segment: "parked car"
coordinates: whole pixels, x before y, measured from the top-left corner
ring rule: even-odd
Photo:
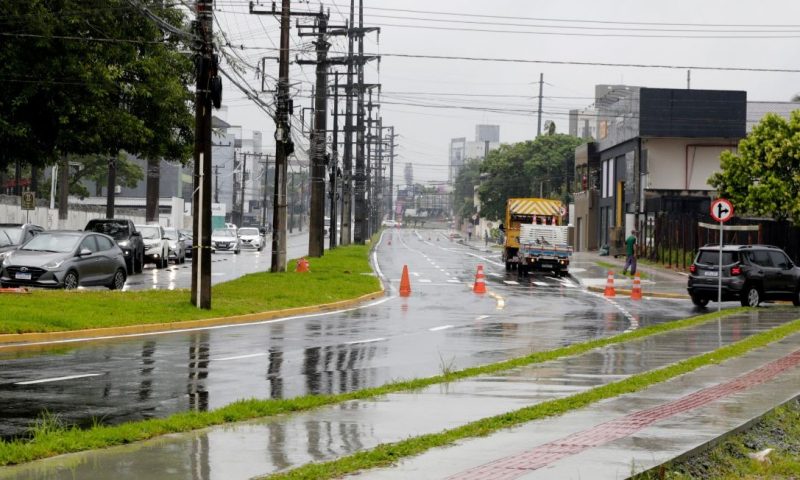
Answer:
[[[4,287],[29,286],[52,288],[74,289],[80,286],[105,286],[110,289],[122,289],[127,278],[125,261],[123,252],[110,236],[87,231],[45,231],[30,240],[18,249],[7,255],[0,265],[0,284]]]
[[[128,275],[135,273],[141,273],[143,270],[145,246],[141,234],[136,228],[134,224],[131,220],[119,219],[93,219],[88,222],[84,229],[86,231],[91,231],[108,235],[113,238],[122,251],[125,256],[126,267]]]
[[[168,251],[168,260],[174,260],[176,264],[181,264],[185,263],[186,257],[186,249],[185,236],[176,229],[174,228],[164,228],[164,233],[165,237],[168,241],[169,250]]]
[[[179,231],[184,237],[185,249],[186,257],[191,258],[193,257],[194,246],[193,237],[193,231],[188,229],[180,229]]]
[[[0,262],[10,251],[15,250],[44,230],[42,227],[32,224],[21,224],[5,223],[0,225]]]
[[[800,306],[800,270],[780,248],[764,245],[733,245],[723,246],[722,255],[722,274],[720,278],[720,257],[719,246],[708,245],[700,249],[690,269],[687,289],[695,305],[702,306],[718,299],[718,289],[721,277],[722,293],[722,301],[740,301],[741,305],[754,307],[765,300],[791,300],[795,306]]]
[[[240,254],[240,245],[236,230],[225,228],[213,229],[211,237],[211,243],[212,253],[216,253],[216,251],[233,251],[234,254]]]
[[[400,227],[401,223],[398,221],[390,219],[385,219],[387,220],[383,220],[382,224],[383,226],[391,228],[396,227]]]
[[[145,247],[145,253],[144,255],[145,263],[154,263],[157,268],[165,268],[168,266],[169,252],[169,244],[163,229],[160,225],[136,225],[136,227],[142,235]]]
[[[257,251],[261,251],[264,246],[264,238],[257,227],[243,227],[238,230],[239,243],[241,247],[252,248],[256,249]]]

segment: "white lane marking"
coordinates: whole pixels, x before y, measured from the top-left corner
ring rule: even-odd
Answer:
[[[411,276],[412,275],[416,277],[419,277],[420,275],[420,273],[416,272],[411,272]]]
[[[497,273],[493,272],[489,272],[489,275],[495,277],[504,277],[504,275]]]
[[[104,375],[98,373],[96,374],[87,374],[67,376],[50,378],[30,381],[16,382],[15,385],[30,385],[44,383],[63,381],[83,378],[94,377]]]
[[[569,270],[570,272],[579,273],[585,272],[587,270],[584,268],[569,268]]]
[[[454,326],[452,325],[443,325],[445,326],[433,327],[435,328],[431,328],[428,330],[432,332],[439,331],[454,328]]]
[[[446,282],[450,283],[461,283],[461,281],[457,279],[451,279]]]
[[[534,281],[532,283],[538,286],[549,286],[548,284],[544,282]]]
[[[216,358],[212,358],[212,361],[227,361],[244,359],[260,357],[268,356],[268,353],[257,353],[253,354],[242,355],[229,357]]]
[[[383,337],[378,337],[380,338],[376,338],[364,340],[346,342],[346,345],[364,344],[369,343],[374,343],[384,341],[387,339]]]
[[[519,285],[519,282],[515,281],[506,280],[502,283],[504,283],[508,285]]]
[[[433,281],[429,279],[420,279],[419,282],[422,283],[430,283]]]
[[[478,317],[476,317],[476,321],[480,321],[486,319],[490,317],[489,315],[482,315]]]

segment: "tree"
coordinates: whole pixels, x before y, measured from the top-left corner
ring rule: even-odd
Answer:
[[[470,217],[475,213],[475,209],[473,200],[474,194],[474,187],[479,185],[480,177],[480,170],[481,160],[469,159],[467,161],[459,171],[455,181],[453,203],[453,209],[454,215],[464,218]]]
[[[800,223],[800,111],[793,111],[788,121],[773,113],[767,114],[755,128],[739,143],[737,152],[724,151],[720,156],[721,171],[714,174],[709,178],[709,184],[716,188],[719,195],[732,201],[738,211],[752,215],[769,216],[779,220],[791,220],[795,223]]]
[[[531,141],[513,144],[504,144],[498,149],[491,152],[481,168],[481,172],[488,174],[486,180],[482,182],[479,191],[481,203],[481,216],[496,220],[504,217],[507,198],[535,197],[558,198],[569,202],[569,190],[574,174],[574,149],[585,141],[569,135],[555,133],[551,135],[542,135]]]

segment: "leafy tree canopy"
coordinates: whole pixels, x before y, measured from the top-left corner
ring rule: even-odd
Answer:
[[[192,74],[191,60],[180,53],[178,40],[165,36],[152,20],[144,16],[137,5],[141,5],[179,28],[186,22],[181,11],[158,0],[143,0],[136,3],[120,0],[27,0],[23,2],[9,2],[3,13],[2,28],[6,34],[0,54],[0,77],[5,81],[0,96],[0,169],[18,158],[32,165],[50,164],[62,154],[92,155],[115,155],[123,149],[133,154],[165,156],[174,160],[186,160],[192,139],[192,125],[190,85]]]
[[[568,202],[574,171],[574,151],[584,140],[569,135],[553,133],[554,134],[539,136],[535,140],[512,144],[504,144],[498,149],[491,152],[481,166],[481,172],[488,174],[481,184],[479,191],[481,203],[481,216],[495,220],[503,218],[507,199],[533,197],[558,198]]]
[[[738,211],[755,215],[772,217],[778,220],[791,220],[795,223],[800,223],[800,111],[794,111],[788,121],[775,114],[767,114],[745,139],[740,141],[737,152],[724,151],[721,155],[721,171],[714,174],[709,178],[709,184],[715,187],[720,196],[731,200]]]

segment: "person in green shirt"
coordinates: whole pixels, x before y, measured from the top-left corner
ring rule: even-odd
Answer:
[[[636,230],[632,230],[630,235],[626,238],[625,242],[626,246],[626,260],[625,265],[623,269],[623,275],[626,275],[629,268],[632,276],[636,274],[637,262],[635,254],[636,234]]]

